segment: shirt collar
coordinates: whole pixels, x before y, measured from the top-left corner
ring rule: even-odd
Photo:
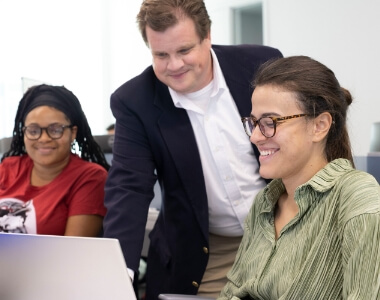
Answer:
[[[214,87],[212,95],[213,96],[217,95],[220,91],[223,91],[228,89],[222,71],[217,57],[213,49],[211,49],[211,53],[213,61],[213,73]]]
[[[307,182],[297,188],[296,191],[295,199],[301,210],[303,206],[306,209],[317,197],[308,197],[309,201],[305,198],[301,198],[306,200],[311,203],[300,203],[301,196],[304,191],[310,190],[310,189],[316,193],[324,193],[333,188],[343,175],[352,170],[353,168],[350,162],[346,159],[341,158],[332,161],[319,171]],[[264,194],[265,200],[267,204],[265,210],[266,212],[272,211],[277,201],[281,195],[285,191],[285,187],[283,184],[281,179],[273,179],[264,189]]]
[[[305,184],[300,186],[299,189],[303,187],[308,185],[318,192],[322,193],[327,191],[334,187],[341,177],[349,171],[353,170],[351,162],[346,159],[340,158],[333,161],[329,163],[322,169],[318,172]]]

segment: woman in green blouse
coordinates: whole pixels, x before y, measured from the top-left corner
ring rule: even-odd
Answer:
[[[371,175],[355,169],[346,124],[347,107],[353,102],[350,93],[340,86],[332,71],[317,61],[304,56],[277,59],[262,66],[254,82],[255,90],[252,96],[252,115],[242,119],[247,134],[260,151],[260,175],[265,178],[275,178],[269,185],[258,194],[245,223],[245,232],[234,264],[228,275],[229,280],[218,299],[310,300],[315,299],[380,299],[380,186]]]

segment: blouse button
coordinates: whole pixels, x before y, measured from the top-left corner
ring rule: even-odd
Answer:
[[[205,254],[208,254],[209,252],[207,247],[203,247],[203,250]]]
[[[192,284],[194,287],[198,288],[199,286],[199,284],[197,282],[193,281]]]

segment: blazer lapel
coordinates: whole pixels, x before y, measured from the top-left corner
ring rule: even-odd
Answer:
[[[167,87],[160,82],[157,85],[155,104],[162,109],[162,114],[158,120],[158,125],[164,140],[171,155],[188,197],[190,200],[203,233],[208,240],[208,204],[201,161],[194,133],[187,112],[183,109],[176,108],[174,105]]]
[[[246,58],[239,56],[235,56],[241,52],[234,50],[230,51],[229,47],[217,46],[213,45],[213,49],[217,57],[224,76],[228,87],[233,98],[237,106],[239,112],[242,117],[249,116],[251,109],[251,101],[250,101],[253,91],[252,82],[253,78],[252,77],[253,71],[247,67],[253,64],[249,62],[243,62]]]
[[[241,117],[246,117],[250,115],[251,111],[251,101],[250,101],[254,89],[252,85],[253,77],[252,78],[253,70],[248,67],[253,65],[248,60],[249,58],[238,56],[236,56],[238,51],[232,50],[228,47],[214,45],[213,48],[217,57],[228,87],[233,98],[236,104]],[[252,144],[255,155],[259,163],[258,157],[260,156],[258,149]],[[256,70],[258,67],[258,63],[255,68]]]

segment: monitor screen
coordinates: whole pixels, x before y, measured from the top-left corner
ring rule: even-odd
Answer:
[[[94,137],[95,141],[99,144],[103,153],[112,153],[112,149],[114,140],[114,135],[97,135],[95,136]]]
[[[370,152],[380,152],[380,122],[377,122],[372,124],[370,142]]]

